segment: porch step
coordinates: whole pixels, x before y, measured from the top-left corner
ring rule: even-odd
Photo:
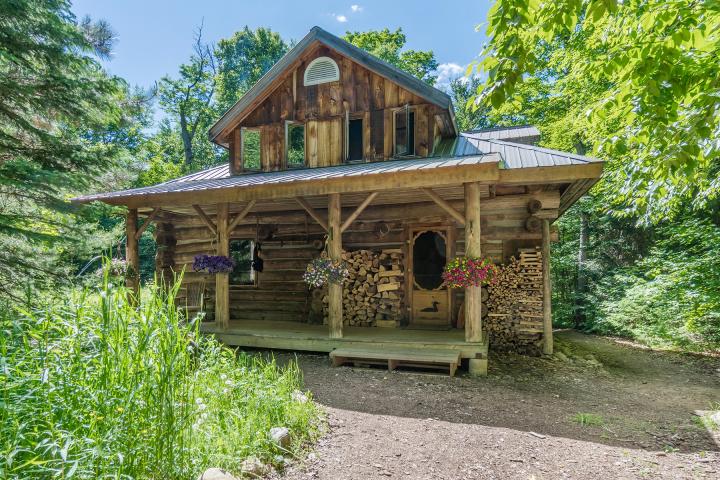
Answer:
[[[330,356],[333,366],[339,366],[347,363],[360,364],[369,364],[382,365],[387,364],[389,370],[393,370],[399,366],[435,368],[443,368],[448,367],[450,376],[454,375],[460,361],[460,352],[456,350],[441,349],[385,348],[368,348],[338,348],[330,352]]]

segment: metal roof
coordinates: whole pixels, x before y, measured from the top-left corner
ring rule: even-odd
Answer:
[[[334,178],[350,178],[369,175],[377,175],[418,169],[441,168],[450,168],[456,166],[495,162],[503,169],[516,169],[578,165],[602,162],[600,159],[529,145],[498,140],[489,140],[482,138],[482,132],[467,132],[456,138],[442,140],[435,149],[432,157],[417,159],[405,159],[365,163],[346,164],[327,167],[294,169],[282,171],[249,173],[233,176],[227,163],[153,186],[113,192],[82,196],[73,200],[81,202],[155,194],[186,192],[216,189],[231,188],[313,181]]]
[[[484,132],[467,132],[454,139],[445,139],[435,148],[434,155],[442,156],[457,157],[472,155],[498,153],[505,162],[505,168],[511,169],[571,165],[579,165],[603,161],[599,159],[526,144],[484,138]]]
[[[342,178],[355,178],[363,176],[389,174],[399,172],[407,172],[415,170],[442,169],[468,165],[476,165],[486,163],[498,163],[502,169],[502,159],[496,154],[481,154],[450,158],[440,158],[434,157],[418,159],[396,160],[367,163],[348,164],[326,167],[297,169],[271,172],[262,172],[231,176],[226,165],[215,167],[167,182],[152,186],[113,192],[87,195],[75,198],[72,201],[85,202],[157,194],[190,192],[208,190],[306,182]]]
[[[476,138],[491,140],[501,140],[528,143],[533,143],[540,140],[541,134],[539,130],[534,125],[522,125],[518,126],[489,128],[473,130],[465,133]]]
[[[247,92],[211,127],[208,133],[212,142],[231,123],[233,119],[251,105],[278,77],[284,73],[307,48],[315,42],[319,42],[348,57],[364,67],[376,73],[397,83],[404,88],[434,104],[452,111],[452,103],[448,94],[431,86],[418,78],[380,59],[328,32],[316,26],[287,53]],[[455,117],[451,112],[451,118]]]

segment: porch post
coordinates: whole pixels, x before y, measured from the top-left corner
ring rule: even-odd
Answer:
[[[126,218],[126,260],[128,268],[128,274],[126,277],[126,287],[129,288],[134,295],[134,301],[138,302],[139,284],[139,252],[137,235],[138,225],[138,213],[137,209],[129,209]]]
[[[342,249],[341,210],[341,199],[339,193],[332,193],[328,195],[328,254],[330,259],[334,261],[341,261]],[[343,285],[330,283],[328,288],[329,312],[329,338],[343,338],[343,312],[342,297]]]
[[[216,274],[215,298],[215,324],[223,330],[228,328],[229,324],[229,273],[225,272]],[[217,230],[216,255],[229,256],[228,218],[229,207],[227,203],[221,203],[217,205],[216,226]]]
[[[550,227],[548,219],[543,219],[542,228],[542,266],[543,288],[543,353],[549,355],[553,354],[553,336],[551,308],[551,286],[550,265]]]
[[[469,257],[481,257],[481,227],[480,204],[480,187],[478,182],[464,183],[465,209],[465,255]],[[465,342],[482,342],[483,338],[482,331],[481,314],[482,304],[481,295],[482,287],[467,287],[465,291]],[[487,374],[487,358],[472,358],[467,362],[470,375],[479,376]]]
[[[480,194],[479,184],[475,182],[464,184],[465,206],[465,255],[468,257],[481,257]],[[466,342],[482,342],[481,310],[481,287],[467,287],[465,290],[465,338]]]

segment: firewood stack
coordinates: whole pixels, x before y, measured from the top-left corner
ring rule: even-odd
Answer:
[[[343,313],[344,325],[355,326],[363,326],[396,327],[400,318],[404,286],[403,255],[401,249],[385,249],[378,252],[367,250],[360,250],[349,252],[343,252],[342,257],[348,266],[349,272],[348,280],[343,284]],[[328,298],[326,294],[323,298],[324,312],[324,322],[328,323]]]
[[[496,281],[488,287],[489,292],[488,305],[489,312],[486,324],[490,337],[490,343],[494,349],[529,354],[538,354],[541,346],[543,312],[542,283],[542,257],[539,249],[519,249],[519,259],[512,257],[507,265],[498,265],[499,270]]]

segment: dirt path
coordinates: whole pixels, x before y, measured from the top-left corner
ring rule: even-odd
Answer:
[[[290,467],[283,478],[356,479],[387,478],[435,479],[490,478],[720,478],[720,434],[708,430],[693,412],[717,407],[720,402],[720,364],[718,360],[647,351],[572,332],[558,334],[558,355],[551,359],[506,355],[492,357],[490,376],[482,379],[368,369],[329,368],[326,355],[298,355],[307,386],[328,412],[329,430],[306,462]],[[581,418],[591,425],[580,425]]]

